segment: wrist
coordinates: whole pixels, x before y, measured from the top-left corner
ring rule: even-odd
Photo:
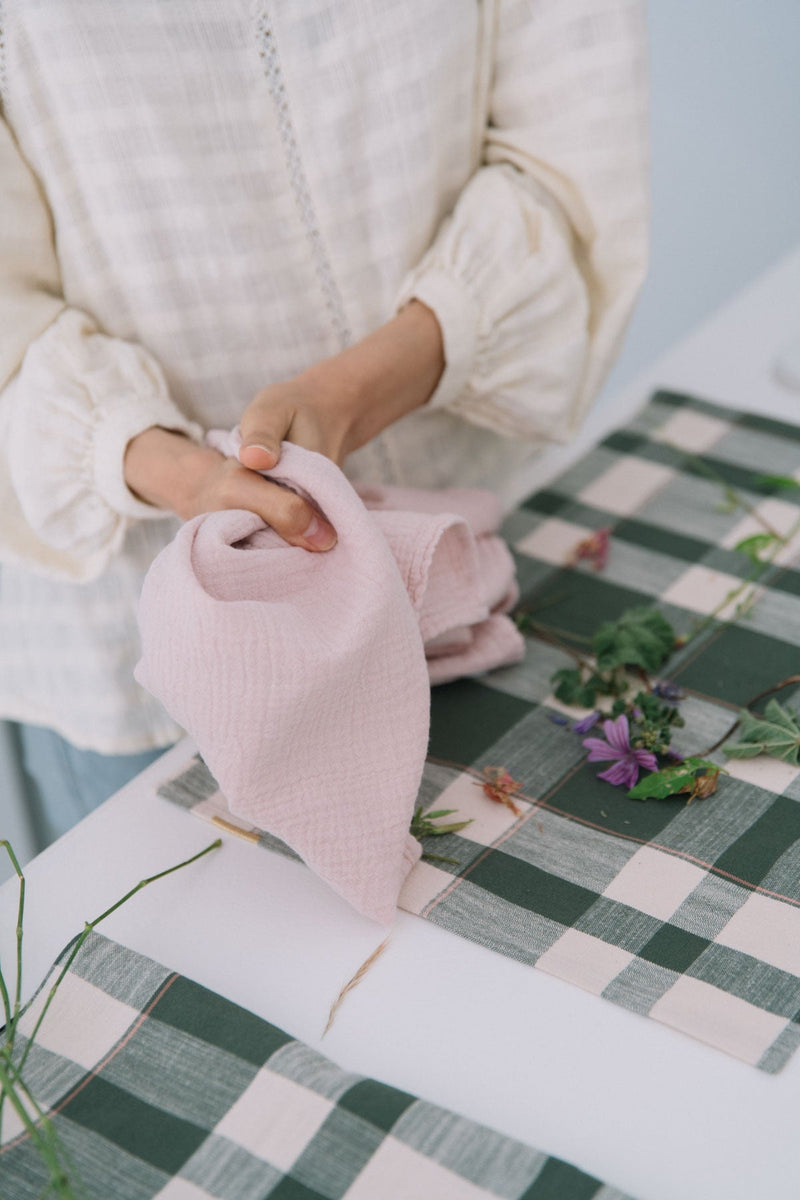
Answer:
[[[127,445],[124,460],[124,474],[127,487],[139,499],[155,507],[172,511],[185,520],[196,512],[196,500],[208,471],[219,463],[220,455],[210,448],[196,444],[183,434],[154,425],[133,438]]]

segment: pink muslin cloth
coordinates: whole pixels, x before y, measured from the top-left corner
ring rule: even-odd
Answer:
[[[321,877],[360,912],[386,925],[393,919],[400,888],[422,849],[408,831],[426,754],[429,725],[429,676],[435,682],[520,660],[524,642],[505,612],[516,597],[513,562],[505,544],[491,534],[501,515],[491,494],[455,490],[442,494],[390,488],[363,489],[363,501],[337,466],[318,454],[284,442],[279,465],[267,475],[311,499],[336,529],[339,541],[331,551],[316,554],[287,544],[255,514],[236,509],[207,514],[189,520],[153,563],[143,585],[139,612],[143,652],[135,676],[191,735],[235,814],[282,839]],[[209,434],[209,442],[228,454],[238,452],[238,432]]]

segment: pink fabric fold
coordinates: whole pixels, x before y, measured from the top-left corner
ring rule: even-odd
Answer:
[[[401,886],[422,851],[408,831],[425,761],[429,726],[429,685],[520,659],[524,642],[505,612],[515,597],[513,561],[505,545],[490,534],[500,517],[494,496],[484,492],[422,493],[404,489],[365,489],[363,501],[333,462],[285,442],[280,463],[268,476],[310,497],[337,529],[338,544],[328,553],[314,554],[288,545],[253,513],[235,510],[206,514],[187,522],[151,566],[139,601],[142,655],[135,674],[194,739],[234,814],[286,841],[312,869],[360,912],[385,924],[392,920]],[[239,450],[235,433],[209,435],[210,442],[229,454]],[[396,497],[406,506],[401,512],[392,507]]]

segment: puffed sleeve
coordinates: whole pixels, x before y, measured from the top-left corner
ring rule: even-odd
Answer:
[[[0,120],[0,543],[0,561],[19,563],[50,576],[82,582],[98,576],[121,546],[127,528],[133,520],[165,517],[165,512],[140,502],[123,482],[123,457],[128,440],[154,424],[179,431],[199,440],[202,431],[182,415],[170,398],[161,368],[143,347],[103,334],[88,314],[67,306],[62,295],[50,215],[36,181],[21,155],[7,125]]]
[[[638,0],[483,0],[492,12],[488,33],[493,64],[481,165],[466,185],[425,256],[403,282],[397,308],[416,297],[435,311],[442,328],[447,367],[427,408],[443,408],[471,422],[503,434],[537,440],[566,440],[575,430],[613,362],[646,271],[649,200],[644,12]]]

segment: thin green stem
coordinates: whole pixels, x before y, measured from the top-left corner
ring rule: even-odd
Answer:
[[[22,1124],[38,1151],[50,1174],[50,1185],[60,1188],[65,1200],[76,1200],[72,1191],[62,1165],[50,1139],[40,1130],[20,1099],[4,1065],[0,1061],[0,1089],[15,1110]]]
[[[39,1124],[42,1130],[42,1136],[49,1140],[55,1154],[60,1156],[67,1171],[71,1174],[73,1183],[88,1200],[88,1195],[85,1186],[79,1177],[74,1161],[59,1135],[52,1120],[42,1108],[19,1073],[19,1069],[7,1056],[7,1047],[3,1047],[3,1052],[7,1059],[7,1085],[23,1093],[34,1110]],[[49,1187],[59,1186],[59,1180],[51,1180]],[[60,1172],[63,1177],[64,1171],[60,1167]],[[70,1181],[65,1180],[63,1186]],[[62,1194],[72,1195],[72,1192]]]
[[[188,859],[154,875],[142,880],[112,905],[92,921],[87,923],[79,936],[58,977],[50,990],[23,1052],[18,1069],[21,1072],[41,1025],[58,988],[89,934],[98,925],[145,887],[195,862],[222,844],[221,839],[217,838],[202,850]]]
[[[731,485],[713,468],[699,456],[686,452],[685,448],[667,442],[671,448],[684,455],[687,462],[693,463],[700,473],[719,485],[730,495],[734,497],[739,506],[749,513],[771,536],[781,541],[785,540],[771,524],[739,490]]]

